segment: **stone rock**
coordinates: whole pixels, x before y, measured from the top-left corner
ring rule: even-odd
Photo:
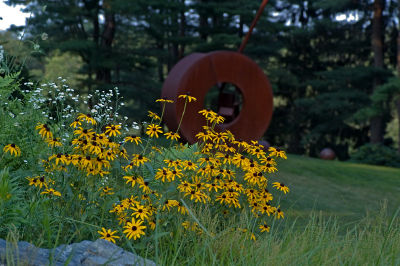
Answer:
[[[101,239],[99,239],[93,242],[86,240],[79,243],[75,243],[68,245],[60,245],[59,247],[52,249],[45,249],[39,248],[25,241],[18,242],[17,245],[13,245],[0,238],[0,266],[4,265],[11,257],[15,264],[20,265],[20,264],[27,265],[41,266],[50,264],[58,266],[67,265],[83,265],[90,266],[105,265],[103,264],[120,266],[135,265],[139,266],[143,265],[150,266],[156,265],[153,261],[145,259],[123,249],[108,241]]]
[[[321,159],[328,160],[334,160],[336,157],[336,155],[334,151],[330,148],[324,148],[320,153],[320,155],[319,155]]]

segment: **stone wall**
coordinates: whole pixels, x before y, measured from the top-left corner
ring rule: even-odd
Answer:
[[[15,265],[36,265],[34,266],[53,265],[59,266],[66,265],[86,265],[90,266],[99,265],[144,265],[155,266],[156,264],[152,261],[145,259],[126,251],[112,243],[103,239],[99,239],[93,242],[85,240],[81,242],[68,245],[61,245],[54,249],[46,249],[38,248],[31,244],[23,241],[19,242],[17,246],[2,239],[0,239],[0,266],[7,265],[6,254],[6,250],[9,257],[13,260]]]

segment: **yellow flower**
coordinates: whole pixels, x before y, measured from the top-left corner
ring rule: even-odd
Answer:
[[[110,126],[106,126],[105,134],[108,134],[108,136],[116,136],[121,134],[119,130],[120,130],[121,126],[122,125],[108,125]]]
[[[26,178],[29,182],[29,186],[35,185],[33,186],[37,187],[39,184],[39,178],[37,177],[28,177]]]
[[[266,232],[270,232],[270,226],[269,226],[265,223],[259,226],[259,227],[261,231],[261,232],[265,232],[266,230]]]
[[[193,101],[197,101],[197,99],[195,97],[191,96],[188,94],[182,94],[184,95],[179,95],[178,98],[182,98],[187,100],[189,102]]]
[[[283,191],[285,194],[289,192],[289,188],[282,183],[276,182],[274,182],[273,185],[273,187],[275,187],[279,190]]]
[[[198,113],[202,114],[205,118],[207,118],[214,115],[218,115],[216,113],[209,109],[204,109],[198,112]]]
[[[41,138],[53,138],[52,132],[51,132],[49,127],[45,124],[39,123],[38,124],[35,129],[39,130],[39,134],[43,137]]]
[[[173,101],[171,100],[167,100],[169,99],[161,98],[163,99],[158,99],[154,102],[168,103],[173,103]]]
[[[125,140],[124,138],[125,142],[131,141],[129,142],[135,142],[137,146],[139,143],[142,143],[142,141],[140,137],[138,136],[132,136],[134,135],[126,137],[125,136]]]
[[[287,159],[287,157],[284,151],[278,148],[271,147],[267,150],[270,152],[269,156],[273,156],[280,157],[284,159]]]
[[[156,114],[150,111],[148,111],[149,114],[148,115],[149,117],[154,119],[157,120],[161,120],[161,118]]]
[[[62,164],[66,164],[68,163],[66,158],[64,154],[60,153],[56,154],[52,154],[54,155],[50,156],[48,160],[51,161],[53,159],[55,159],[55,165],[58,165],[60,161]]]
[[[166,136],[166,139],[176,140],[177,141],[180,137],[178,133],[172,132],[168,132],[163,134]]]
[[[111,231],[111,229],[106,230],[103,226],[102,229],[102,231],[98,231],[98,233],[102,236],[99,238],[109,241],[113,242],[114,244],[116,243],[114,238],[119,238],[119,236],[113,235],[118,231]]]
[[[145,232],[142,230],[146,228],[146,226],[142,226],[143,221],[137,220],[139,221],[135,221],[135,220],[133,217],[131,222],[126,222],[128,223],[123,227],[127,229],[122,232],[127,234],[128,239],[134,238],[134,240],[141,237],[141,235],[145,235]]]
[[[284,218],[284,214],[280,209],[279,207],[278,207],[274,214],[275,214],[275,215],[277,219]]]
[[[185,160],[183,163],[183,166],[184,170],[195,170],[197,169],[197,165],[195,164],[189,160]]]
[[[211,113],[209,117],[205,119],[208,119],[206,120],[212,123],[219,124],[224,122],[225,118],[215,113]]]
[[[158,137],[158,133],[162,133],[161,127],[157,125],[153,124],[151,124],[147,126],[147,129],[146,134],[150,136],[150,137],[154,137],[154,135],[157,139],[159,136]]]
[[[50,196],[54,195],[55,196],[59,196],[60,198],[61,194],[61,193],[57,191],[52,188],[45,188],[47,189],[39,194],[48,194]]]
[[[159,169],[158,169],[157,173],[156,171],[155,178],[156,180],[161,179],[162,182],[166,182],[164,181],[166,180],[170,181],[171,179],[171,175],[170,170],[164,167],[165,168]]]
[[[74,130],[74,135],[79,135],[79,138],[85,137],[86,140],[88,140],[96,133],[91,129],[83,129],[82,127],[78,127],[78,129]]]
[[[47,139],[45,140],[48,144],[49,147],[53,147],[62,146],[62,143],[60,142],[60,138],[53,138],[51,139]]]
[[[144,164],[144,163],[149,161],[149,159],[145,157],[140,154],[135,154],[134,153],[133,158],[131,161],[132,164],[138,167]]]
[[[106,185],[103,189],[102,187],[98,190],[102,189],[103,190],[100,194],[100,196],[111,195],[115,194],[114,193],[112,190],[114,189],[107,186]]]
[[[89,114],[79,114],[77,118],[80,121],[86,120],[87,122],[92,124],[93,125],[97,124],[96,123],[95,119]]]
[[[130,181],[133,188],[134,187],[136,183],[137,179],[137,177],[135,176],[124,176],[123,179],[126,179],[126,183],[127,185]]]
[[[169,212],[170,210],[170,208],[175,206],[179,206],[179,202],[175,200],[169,200],[167,199],[164,203],[162,208],[163,212],[166,208]]]
[[[81,120],[79,120],[78,118],[74,120],[75,121],[71,123],[70,126],[71,127],[76,128],[77,126],[81,126]]]
[[[21,151],[20,150],[20,149],[16,144],[12,143],[7,145],[3,148],[4,152],[8,152],[12,155],[15,154],[15,157],[20,156]]]

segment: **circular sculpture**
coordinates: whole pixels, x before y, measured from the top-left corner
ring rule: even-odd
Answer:
[[[227,83],[233,84],[240,90],[243,100],[241,110],[237,116],[232,117],[231,121],[217,126],[215,130],[230,130],[235,135],[237,139],[248,141],[253,140],[258,140],[264,133],[268,127],[272,116],[273,108],[273,98],[271,86],[266,76],[258,65],[250,59],[242,54],[237,52],[223,51],[217,51],[208,53],[194,53],[184,58],[173,67],[163,85],[162,92],[162,97],[173,100],[174,104],[167,104],[165,109],[164,120],[170,130],[175,131],[178,127],[184,108],[185,99],[178,99],[178,95],[187,94],[198,99],[196,102],[188,103],[185,112],[179,131],[186,141],[193,143],[197,141],[194,135],[203,130],[202,126],[206,124],[204,117],[197,112],[204,109],[204,99],[209,89],[215,85]],[[220,107],[219,111],[220,115],[225,110]]]

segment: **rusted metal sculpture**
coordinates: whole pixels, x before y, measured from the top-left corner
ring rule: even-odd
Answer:
[[[179,130],[181,135],[190,143],[196,142],[195,135],[202,130],[205,120],[198,112],[204,108],[204,100],[209,89],[216,85],[221,89],[218,101],[218,114],[226,117],[226,123],[217,126],[216,130],[230,130],[239,139],[248,141],[257,140],[264,134],[268,127],[272,116],[273,102],[272,89],[267,77],[256,63],[242,54],[254,27],[268,1],[264,0],[261,5],[247,34],[240,47],[238,52],[226,51],[216,51],[208,53],[194,53],[187,56],[180,61],[173,67],[163,85],[162,96],[175,102],[166,106],[164,120],[170,130],[175,131],[178,127],[184,107],[184,100],[178,99],[178,95],[187,94],[198,99],[188,104]],[[243,100],[241,111],[234,94],[222,92],[226,83],[234,84],[242,95]]]

